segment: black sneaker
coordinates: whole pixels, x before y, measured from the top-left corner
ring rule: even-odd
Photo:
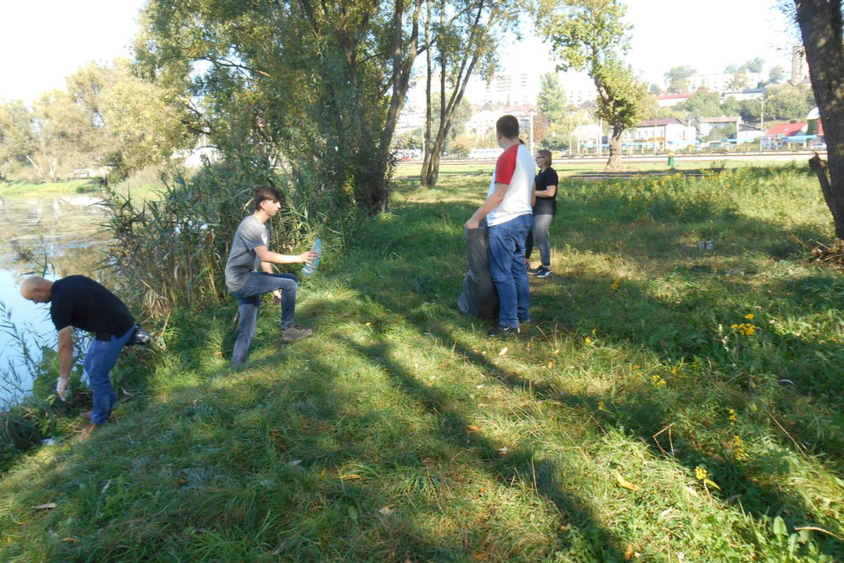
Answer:
[[[293,342],[300,339],[309,337],[313,334],[313,330],[295,325],[291,325],[282,331],[282,340],[286,342]]]
[[[543,278],[547,277],[552,273],[550,268],[549,268],[545,266],[540,266],[536,271],[535,276],[539,278]]]
[[[497,325],[487,333],[490,336],[505,336],[518,334],[520,332],[518,327],[509,327],[501,325]]]
[[[527,269],[527,273],[530,275],[534,276],[542,269],[541,265],[540,267],[534,268],[533,269],[529,268]]]

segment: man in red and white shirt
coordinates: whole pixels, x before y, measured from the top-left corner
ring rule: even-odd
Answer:
[[[488,226],[490,274],[499,296],[500,308],[498,324],[489,335],[519,333],[519,323],[529,321],[530,294],[528,277],[524,257],[526,237],[533,227],[532,207],[533,183],[536,170],[535,163],[526,147],[519,141],[519,122],[513,115],[505,115],[496,122],[496,132],[499,145],[504,151],[498,159],[486,200],[463,226],[467,229],[476,229],[485,217]]]

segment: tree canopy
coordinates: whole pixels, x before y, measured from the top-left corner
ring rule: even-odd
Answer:
[[[679,66],[671,69],[665,73],[665,78],[668,80],[667,91],[674,93],[688,92],[690,88],[688,79],[695,75],[697,71],[693,68],[689,66]]]
[[[610,156],[607,167],[611,169],[621,168],[621,136],[624,130],[636,125],[648,112],[649,102],[646,85],[637,79],[632,68],[620,58],[626,53],[629,43],[628,32],[630,27],[624,20],[626,9],[618,0],[562,0],[559,10],[552,11],[553,16],[540,18],[537,25],[550,40],[562,70],[572,69],[587,72],[594,82],[598,93],[597,116],[608,123],[612,130],[610,137]]]
[[[550,124],[560,124],[565,120],[567,102],[565,91],[560,81],[557,73],[544,73],[541,78],[540,91],[537,100],[537,105],[540,111],[548,120]]]
[[[419,21],[422,1],[385,0],[327,1],[316,4],[309,1],[232,3],[226,0],[151,0],[143,13],[143,32],[136,46],[137,58],[146,75],[182,94],[183,102],[193,115],[193,128],[206,133],[228,157],[263,163],[264,170],[284,165],[310,169],[324,188],[334,193],[351,192],[360,209],[370,214],[387,208],[391,140],[409,83],[411,67],[419,51]]]

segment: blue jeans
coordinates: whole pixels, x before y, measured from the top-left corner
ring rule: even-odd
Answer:
[[[555,216],[548,214],[534,215],[534,225],[533,230],[529,233],[527,238],[525,258],[530,259],[535,241],[540,251],[541,265],[550,267],[550,244],[548,235],[551,222]]]
[[[257,327],[257,315],[261,299],[261,295],[278,290],[282,292],[281,307],[281,330],[293,325],[298,284],[296,275],[290,274],[270,274],[262,272],[252,272],[242,288],[232,293],[239,301],[240,327],[233,351],[231,364],[236,367],[244,362]]]
[[[123,335],[119,337],[112,336],[109,341],[104,341],[93,339],[83,361],[83,367],[88,377],[93,394],[93,407],[91,421],[96,424],[102,424],[108,421],[111,412],[118,399],[110,381],[110,372],[115,365],[121,351],[132,335],[134,330],[134,326]]]
[[[526,237],[533,225],[533,214],[525,214],[503,223],[488,228],[489,246],[488,250],[490,275],[496,288],[500,302],[499,325],[518,329],[519,321],[529,321],[530,296],[527,270],[524,261]]]

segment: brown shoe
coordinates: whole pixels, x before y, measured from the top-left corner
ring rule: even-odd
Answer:
[[[86,411],[79,414],[79,417],[86,420],[90,421],[92,417],[93,413],[92,411]]]
[[[89,423],[78,436],[77,439],[79,441],[84,441],[88,439],[94,431],[98,429],[100,425],[93,423]]]

